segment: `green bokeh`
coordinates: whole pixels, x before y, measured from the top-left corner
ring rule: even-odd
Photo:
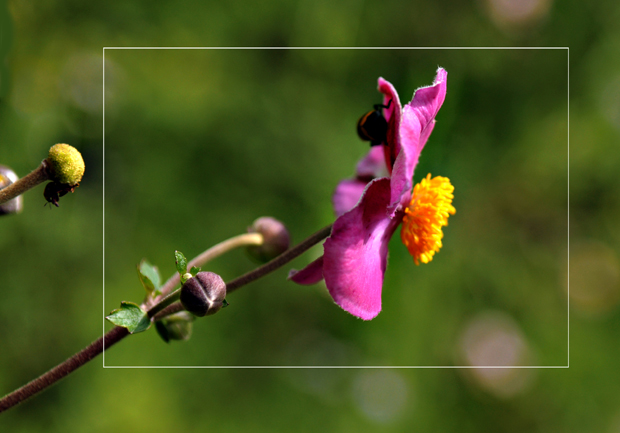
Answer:
[[[163,343],[154,330],[130,336],[106,353],[105,366],[451,366],[468,364],[466,348],[485,354],[485,347],[467,343],[476,324],[505,338],[490,349],[491,359],[509,359],[514,347],[525,347],[521,364],[560,367],[568,364],[567,259],[571,238],[570,369],[486,370],[422,369],[103,369],[101,356],[41,395],[0,416],[1,432],[162,431],[404,431],[611,432],[620,429],[618,263],[618,143],[620,123],[620,70],[617,59],[619,6],[609,0],[582,9],[574,2],[541,2],[541,17],[517,25],[489,11],[487,2],[340,3],[299,1],[246,4],[135,2],[87,6],[77,2],[9,3],[12,45],[5,64],[11,78],[7,98],[0,99],[0,160],[22,176],[39,164],[52,144],[65,141],[81,151],[87,167],[81,186],[61,199],[59,209],[45,209],[42,186],[26,193],[23,214],[1,218],[0,394],[13,390],[65,359],[112,327],[102,319],[123,301],[140,302],[145,293],[135,271],[143,257],[158,267],[164,279],[176,272],[174,250],[193,257],[211,245],[238,234],[261,215],[274,216],[288,225],[294,244],[333,221],[330,198],[337,181],[353,175],[355,164],[368,148],[354,133],[358,117],[382,100],[375,83],[380,75],[394,84],[404,104],[418,87],[431,84],[438,65],[448,70],[448,95],[415,173],[416,182],[429,173],[449,177],[455,187],[456,214],[445,229],[444,247],[430,264],[416,266],[395,234],[383,292],[383,312],[370,323],[355,319],[333,304],[322,284],[303,288],[286,281],[288,266],[228,296],[230,306],[211,317],[195,320],[190,341]],[[366,45],[570,47],[570,94],[568,49],[189,50],[113,49],[103,47],[171,47],[203,45],[277,46]],[[233,251],[202,268],[230,280],[255,266],[242,251]],[[321,253],[318,246],[291,264],[299,269]]]

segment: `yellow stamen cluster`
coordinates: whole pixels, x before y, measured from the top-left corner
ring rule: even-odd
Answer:
[[[401,239],[413,257],[417,266],[420,262],[427,263],[431,261],[434,254],[441,249],[443,236],[442,227],[448,225],[449,214],[453,215],[456,211],[452,204],[454,188],[448,178],[438,176],[431,179],[431,173],[421,182],[415,185],[410,203],[405,210],[401,232]]]

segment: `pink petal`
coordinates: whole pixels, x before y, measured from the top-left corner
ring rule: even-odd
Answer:
[[[312,262],[303,269],[299,271],[293,269],[289,271],[288,279],[298,284],[305,285],[309,285],[317,283],[323,279],[323,256],[320,257]]]
[[[373,146],[365,157],[359,161],[356,170],[356,179],[347,179],[340,182],[336,188],[332,197],[332,202],[336,216],[340,216],[354,207],[358,202],[368,182],[377,177],[386,177],[388,174],[386,169],[383,150],[383,146]]]
[[[395,160],[400,151],[401,146],[400,137],[398,132],[402,114],[402,109],[398,94],[392,84],[381,77],[378,80],[378,90],[384,94],[384,98],[383,105],[391,104],[389,108],[383,110],[386,119],[388,123],[388,128],[386,140],[387,144],[384,149],[386,164],[390,173]]]
[[[407,105],[417,111],[421,124],[428,124],[435,117],[442,105],[445,99],[447,87],[447,72],[442,68],[438,68],[436,76],[432,86],[424,87],[417,89],[411,102]]]
[[[325,241],[324,250],[323,274],[328,289],[335,302],[346,311],[365,320],[369,320],[377,316],[381,309],[381,293],[385,269],[387,265],[388,245],[390,239],[400,222],[398,218],[392,219],[386,216],[385,210],[390,201],[390,178],[380,178],[372,181],[368,186],[361,200],[354,208],[337,219],[334,224],[331,236]]]
[[[412,177],[421,152],[433,129],[436,116],[444,101],[446,93],[447,72],[443,69],[439,68],[433,85],[416,90],[412,101],[403,108],[402,119],[399,130],[401,147],[400,152],[397,156],[392,172],[390,211],[393,216],[403,202],[408,200],[412,185]]]
[[[347,179],[340,182],[336,188],[332,197],[332,202],[335,213],[337,217],[352,209],[359,201],[368,182],[355,179]]]
[[[366,156],[358,162],[356,169],[356,176],[359,178],[368,178],[368,180],[379,177],[387,177],[388,173],[386,168],[383,149],[383,146],[372,146]]]

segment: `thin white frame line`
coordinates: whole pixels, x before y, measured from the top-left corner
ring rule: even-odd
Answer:
[[[102,122],[103,127],[102,134],[102,202],[102,225],[103,223],[102,232],[102,257],[103,265],[102,274],[103,296],[102,308],[103,320],[103,332],[102,336],[105,336],[105,319],[106,315],[105,308],[105,47],[103,50],[102,64],[103,72],[103,86],[102,104],[103,102],[102,113],[103,117]],[[103,366],[105,369],[105,337],[103,337],[102,346],[103,344],[102,357]]]
[[[567,366],[570,367],[570,49],[567,49]]]
[[[285,368],[289,369],[356,368],[381,369],[387,368],[402,369],[483,369],[526,369],[530,368],[541,369],[559,369],[570,368],[570,47],[565,47],[103,47],[103,161],[103,195],[102,199],[103,205],[103,270],[102,274],[103,290],[103,336],[105,334],[105,198],[105,49],[116,50],[306,50],[310,49],[323,50],[567,50],[567,189],[567,327],[567,365],[563,366],[105,366],[105,338],[103,341],[102,368],[188,368],[217,369],[230,368],[239,369],[243,368],[252,369],[274,369]]]
[[[136,46],[132,47],[105,47],[102,49],[117,50],[568,50],[570,47],[371,47],[310,47],[254,47],[250,46],[242,47],[203,47],[199,46],[161,47]]]
[[[360,365],[344,366],[327,366],[323,365],[309,366],[295,366],[277,365],[271,366],[267,365],[259,366],[255,365],[241,366],[218,365],[212,366],[153,366],[109,365],[103,365],[103,368],[118,369],[246,369],[339,369],[432,369],[570,369],[569,365],[551,366],[522,366],[461,366],[404,366],[400,365],[386,366],[364,366]]]

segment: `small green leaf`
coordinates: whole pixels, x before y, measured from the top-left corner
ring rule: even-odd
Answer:
[[[228,307],[230,305],[226,300],[225,298],[222,302],[222,308]]]
[[[127,328],[130,333],[132,334],[144,331],[150,327],[151,322],[146,312],[141,309],[136,303],[122,301],[121,304],[121,308],[113,310],[110,315],[105,318],[115,325]]]
[[[195,277],[201,270],[201,268],[199,267],[193,266],[190,271],[190,274]]]
[[[176,266],[177,270],[180,275],[187,273],[187,260],[183,253],[179,251],[175,251],[174,256],[175,254],[175,258]]]
[[[161,278],[157,267],[152,265],[144,258],[137,267],[138,272],[140,280],[144,287],[149,293],[154,291],[158,291],[161,285]]]

